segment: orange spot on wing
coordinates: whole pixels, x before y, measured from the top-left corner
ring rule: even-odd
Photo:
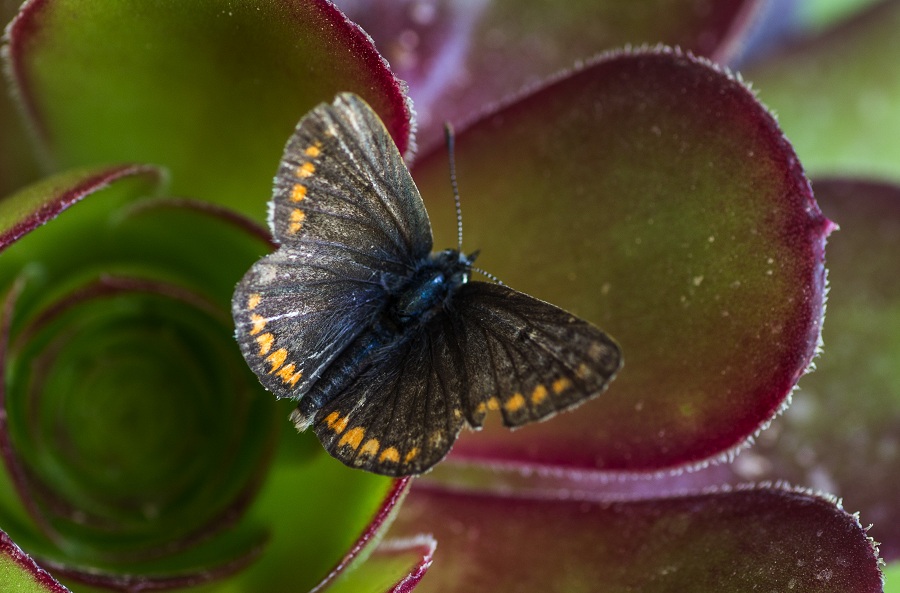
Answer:
[[[321,153],[321,143],[317,142],[315,144],[311,145],[305,149],[304,153],[308,156],[312,158],[318,157]]]
[[[552,384],[552,389],[554,393],[558,395],[560,394],[571,386],[571,382],[567,377],[562,377],[555,380]]]
[[[356,427],[349,430],[343,435],[338,443],[338,446],[348,445],[355,450],[358,448],[365,434],[365,430],[361,427]]]
[[[298,183],[293,186],[290,200],[291,199],[294,202],[299,202],[306,198],[307,192],[307,188],[303,185]]]
[[[261,300],[261,294],[255,293],[250,295],[248,299],[247,306],[248,310],[252,310],[256,308],[259,304]]]
[[[397,449],[393,447],[389,447],[383,451],[379,457],[379,461],[383,462],[388,461],[396,463],[399,462],[399,453]]]
[[[412,461],[417,456],[419,451],[417,447],[413,447],[412,449],[408,451],[404,459],[404,463],[408,463]]]
[[[297,168],[296,172],[296,176],[300,178],[309,178],[314,174],[316,169],[314,164],[310,162],[305,162]]]
[[[348,422],[348,417],[341,418],[340,413],[335,411],[328,415],[325,419],[326,424],[335,432],[339,434],[345,430]]]
[[[526,402],[523,396],[519,393],[516,393],[508,399],[504,404],[504,408],[509,412],[515,412],[525,407]]]
[[[266,319],[260,315],[256,314],[252,314],[250,318],[253,325],[250,331],[251,335],[255,335],[263,330],[266,324]]]
[[[290,218],[291,223],[289,227],[289,232],[294,233],[298,232],[302,227],[303,222],[306,216],[302,210],[298,209],[294,209],[291,213]]]
[[[539,383],[534,389],[531,395],[531,399],[534,404],[540,404],[548,396],[548,392],[545,386]]]
[[[499,401],[496,397],[492,397],[486,401],[486,406],[487,410],[492,411],[499,410],[500,404],[499,406]]]
[[[368,455],[372,456],[376,455],[380,447],[380,443],[378,439],[374,438],[369,438],[363,446],[359,451],[360,455]]]
[[[270,363],[272,367],[269,373],[273,373],[280,367],[284,364],[288,354],[286,349],[282,348],[277,350],[271,354],[265,360]]]
[[[576,376],[581,379],[587,378],[590,373],[590,369],[585,363],[581,363],[576,371]]]
[[[263,356],[269,352],[274,342],[274,337],[272,333],[267,333],[261,335],[256,338],[256,341],[259,346],[259,350],[258,355]]]
[[[298,382],[302,375],[302,372],[298,371],[295,372],[295,365],[291,363],[281,368],[278,372],[277,375],[281,377],[284,383],[289,383],[292,387]]]

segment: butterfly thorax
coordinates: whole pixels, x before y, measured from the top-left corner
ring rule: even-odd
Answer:
[[[475,255],[467,256],[456,250],[449,249],[430,255],[393,293],[393,298],[386,309],[384,321],[402,328],[424,324],[442,309],[459,287],[468,282]]]

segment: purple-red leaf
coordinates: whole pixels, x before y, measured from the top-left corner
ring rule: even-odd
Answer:
[[[830,501],[807,493],[779,488],[743,488],[732,491],[646,501],[610,502],[577,499],[508,497],[452,491],[415,485],[389,534],[400,537],[430,532],[437,541],[433,564],[415,592],[467,593],[514,591],[521,593],[556,591],[623,591],[658,592],[787,591],[807,593],[874,593],[882,591],[876,550],[857,520]]]
[[[633,45],[664,43],[726,62],[742,42],[762,3],[755,0],[722,0],[713,3],[702,0],[657,0],[637,2],[602,0],[563,3],[552,0],[487,0],[475,2],[448,0],[424,3],[412,0],[366,1],[343,0],[337,3],[370,34],[400,78],[408,82],[419,120],[421,146],[432,146],[439,142],[443,121],[469,121],[488,106],[611,48]]]
[[[799,162],[774,121],[743,84],[709,64],[676,51],[661,49],[610,55],[482,119],[458,136],[458,175],[465,226],[464,249],[482,249],[478,264],[512,286],[566,308],[606,329],[622,346],[625,366],[607,393],[572,413],[511,433],[492,424],[480,435],[463,435],[455,449],[456,459],[619,470],[653,470],[696,462],[739,446],[773,417],[806,367],[816,347],[823,307],[823,246],[832,224],[821,215]],[[429,204],[439,247],[456,244],[446,158],[443,149],[419,161],[413,172]]]

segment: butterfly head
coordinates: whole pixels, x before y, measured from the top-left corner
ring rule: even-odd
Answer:
[[[468,282],[471,275],[472,265],[479,253],[479,250],[467,255],[460,251],[455,249],[446,249],[432,255],[432,261],[434,266],[442,271],[448,285],[455,288]]]

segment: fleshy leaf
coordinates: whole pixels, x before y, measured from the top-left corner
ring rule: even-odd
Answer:
[[[744,72],[745,77],[759,90],[760,97],[778,113],[779,121],[807,169],[812,176],[845,175],[897,178],[900,174],[900,120],[900,70],[896,67],[895,58],[900,52],[900,0],[882,1],[866,12],[807,42],[782,52]]]
[[[179,506],[155,509],[140,504],[115,525],[119,537],[132,537],[119,548],[113,539],[90,534],[98,506],[88,509],[89,526],[66,525],[66,517],[36,513],[14,495],[22,481],[3,474],[0,486],[0,522],[22,547],[73,579],[122,588],[203,582],[225,575],[259,556],[260,532],[271,531],[264,553],[232,579],[248,590],[289,591],[308,589],[321,579],[371,521],[392,481],[346,468],[325,454],[313,435],[298,435],[287,419],[291,406],[277,407],[240,358],[228,312],[235,280],[270,246],[256,226],[232,213],[181,201],[155,199],[135,202],[135,197],[149,190],[139,174],[131,184],[120,180],[62,213],[45,227],[34,228],[51,215],[40,215],[27,233],[0,254],[0,284],[6,285],[23,274],[27,280],[11,333],[18,337],[35,325],[58,324],[64,331],[46,334],[52,345],[93,330],[98,338],[70,351],[108,349],[108,355],[88,356],[88,363],[101,366],[98,377],[120,375],[131,381],[127,397],[113,398],[103,409],[136,411],[146,429],[159,421],[160,434],[168,435],[180,420],[169,421],[156,409],[150,418],[139,413],[180,395],[179,411],[203,427],[183,430],[183,436],[169,440],[171,449],[146,469],[165,470],[165,460],[179,459],[177,446],[206,443],[220,449],[195,456],[177,470],[178,479],[161,480],[174,488],[200,476],[206,487],[191,490],[187,500],[207,502],[194,516],[171,528]],[[54,214],[64,196],[88,194],[71,189],[83,186],[86,174],[64,174],[22,192],[42,199],[17,198],[12,203],[33,205],[32,214],[49,203]],[[58,461],[77,485],[105,477],[71,470],[73,463],[58,456],[53,432],[45,430],[43,452],[17,464],[33,468],[34,461]],[[116,459],[151,454],[159,439],[127,440],[156,433],[125,425],[113,442],[131,442]],[[128,368],[114,365],[122,349],[110,348],[112,337],[143,339],[139,357],[131,359],[140,373],[129,379]],[[39,362],[36,369],[51,368],[62,384],[81,384],[64,378],[65,366],[45,362],[62,351],[31,346],[38,358],[24,352],[22,339],[17,352]],[[158,549],[177,556],[127,558],[128,552],[163,539]],[[56,507],[79,506],[69,490],[55,488]],[[29,422],[16,421],[17,443],[23,449],[31,436]],[[250,393],[255,403],[242,409],[233,405],[232,392]],[[277,468],[267,473],[272,437],[279,438]],[[46,418],[51,395],[33,398],[39,418]],[[78,397],[57,412],[57,424],[77,410]],[[80,454],[91,444],[88,432],[72,436]],[[132,480],[106,491],[113,503],[122,503],[121,492]],[[283,578],[283,567],[299,560],[290,582]],[[24,357],[18,367],[19,379],[32,372]],[[90,574],[84,570],[86,557],[101,571]],[[93,428],[109,413],[88,415]],[[63,555],[55,544],[62,536],[69,545]],[[207,320],[211,331],[194,331]],[[9,229],[24,217],[11,215]],[[162,534],[151,530],[171,521]],[[48,480],[58,474],[34,471]],[[165,363],[153,369],[151,358]]]
[[[0,95],[0,198],[38,178],[39,169],[31,141],[28,137],[19,112],[10,95],[4,90]],[[0,0],[0,32],[15,14],[19,3],[12,0]]]
[[[0,580],[5,590],[20,593],[69,593],[68,589],[59,584],[55,579],[40,567],[14,543],[10,540],[7,534],[0,529]]]
[[[824,240],[833,225],[820,214],[797,159],[772,118],[742,84],[708,64],[674,51],[662,49],[611,55],[477,122],[458,136],[458,177],[464,216],[464,249],[480,249],[479,265],[512,286],[573,311],[608,331],[622,346],[625,366],[607,393],[570,414],[510,433],[494,423],[480,435],[464,434],[455,448],[456,458],[609,470],[653,470],[695,462],[739,446],[774,415],[808,364],[817,343],[822,312]],[[429,204],[439,247],[456,244],[445,153],[440,150],[419,162],[413,172]]]
[[[900,480],[900,367],[900,279],[896,255],[900,250],[900,186],[837,179],[816,181],[815,189],[824,212],[841,226],[828,245],[829,280],[828,315],[823,332],[824,350],[816,362],[816,371],[801,379],[791,407],[759,436],[758,442],[729,465],[705,470],[675,480],[683,488],[687,479],[697,488],[716,483],[755,480],[784,480],[827,491],[841,497],[847,508],[860,513],[862,521],[873,524],[870,534],[881,543],[881,552],[886,561],[900,561],[900,501],[897,496]],[[673,488],[672,479],[658,488]]]
[[[331,593],[407,593],[414,590],[431,565],[436,544],[432,536],[422,536],[403,540],[390,540],[382,542],[361,566],[343,576],[324,591]]]
[[[366,98],[386,122],[402,152],[409,148],[411,117],[400,85],[365,34],[325,0],[285,0],[277,2],[224,4],[215,0],[146,2],[130,1],[110,5],[76,0],[34,0],[27,3],[9,30],[9,66],[26,112],[52,166],[64,167],[123,160],[163,164],[172,172],[173,192],[232,206],[261,220],[282,148],[298,119],[318,102],[331,100],[336,92],[352,90]]]
[[[158,168],[138,165],[123,165],[121,166],[70,171],[48,178],[0,201],[0,250],[7,248],[23,236],[56,217],[60,213],[90,194],[104,189],[112,183],[126,181],[133,177],[138,186],[128,189],[127,193],[139,195],[160,186],[163,174]]]
[[[664,43],[726,62],[743,40],[762,3],[755,0],[732,0],[710,3],[703,0],[666,0],[623,2],[615,0],[559,3],[552,0],[479,0],[474,3],[454,0],[424,3],[410,0],[363,2],[345,0],[339,3],[353,20],[359,23],[373,38],[400,78],[408,82],[419,122],[422,147],[439,143],[443,121],[466,122],[486,107],[605,50],[628,45]]]
[[[864,522],[875,524],[870,534],[880,543],[885,560],[900,560],[900,436],[900,286],[900,186],[824,179],[813,184],[824,213],[841,226],[828,247],[829,285],[828,314],[823,333],[824,349],[816,364],[816,371],[800,381],[800,388],[786,414],[764,433],[736,470],[764,469],[763,474],[822,489],[841,497],[848,509],[859,511]]]
[[[352,583],[359,584],[360,580],[356,576],[346,577],[355,573],[355,567],[371,553],[375,544],[382,536],[393,520],[410,487],[411,478],[402,478],[394,481],[390,490],[385,497],[380,507],[362,533],[344,557],[337,564],[329,574],[316,586],[315,590],[331,590],[330,587],[336,586],[345,587]],[[430,555],[422,553],[422,546],[417,542],[406,546],[400,545],[396,548],[398,552],[407,551],[421,555],[422,562],[430,561]],[[383,573],[382,569],[377,568],[375,572]]]
[[[740,488],[733,491],[644,501],[610,502],[554,498],[505,497],[431,488],[415,485],[389,534],[397,538],[427,531],[438,541],[433,563],[416,592],[547,591],[639,591],[646,593],[677,591],[772,591],[874,593],[882,591],[876,550],[855,517],[841,510],[834,502],[807,493],[780,488]]]

